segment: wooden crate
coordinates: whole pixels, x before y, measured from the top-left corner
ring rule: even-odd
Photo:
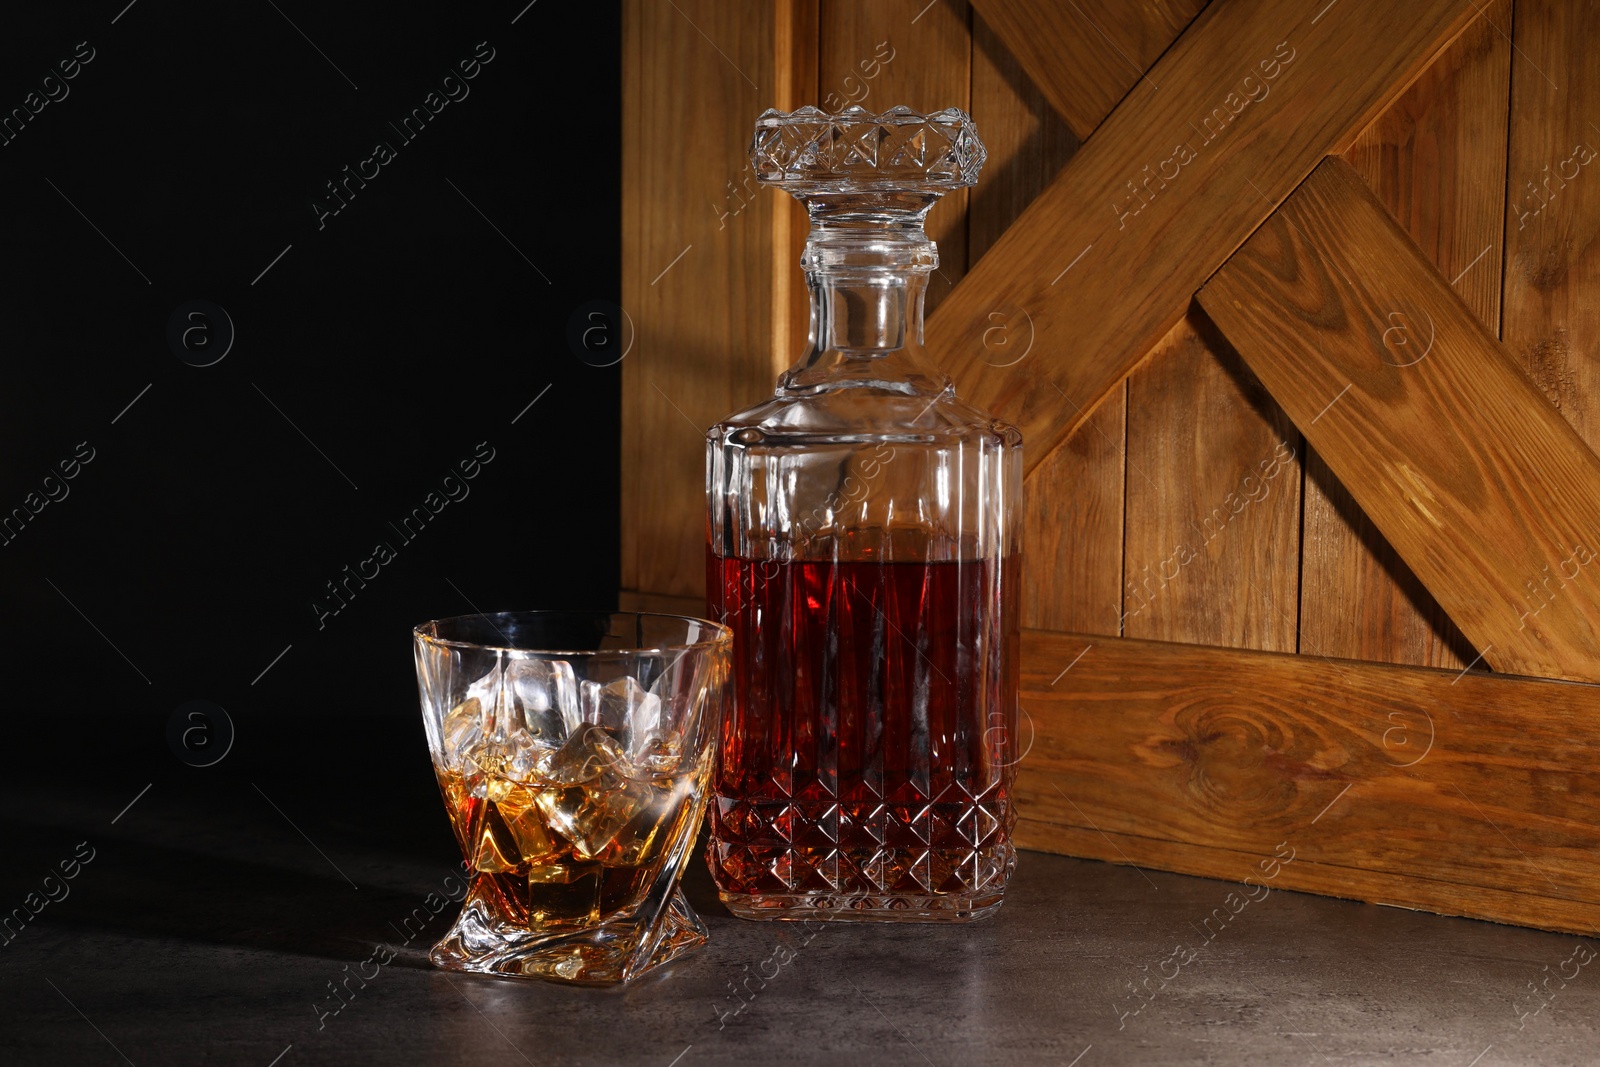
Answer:
[[[1018,784],[1025,846],[1146,866],[1241,879],[1284,841],[1297,850],[1277,885],[1562,930],[1596,932],[1600,909],[1600,566],[1600,486],[1596,300],[1584,298],[1600,216],[1598,14],[1569,0],[1344,0],[1300,6],[1264,0],[1082,0],[1067,6],[1036,0],[786,0],[770,5],[629,0],[624,9],[624,302],[638,335],[624,368],[624,583],[636,605],[696,607],[703,593],[703,431],[721,416],[762,399],[802,346],[806,312],[797,260],[807,224],[797,204],[756,187],[744,154],[753,118],[768,106],[967,107],[991,153],[978,187],[937,207],[929,223],[943,260],[930,288],[929,346],[965,396],[1022,427],[1028,470],[1023,705],[1035,732]]]

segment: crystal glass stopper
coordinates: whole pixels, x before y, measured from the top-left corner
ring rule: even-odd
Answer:
[[[809,105],[789,113],[769,109],[758,118],[752,145],[752,159],[758,180],[800,194],[816,191],[891,189],[942,192],[974,185],[987,154],[968,113],[952,107],[927,115],[899,105],[877,115],[857,105],[831,115]]]

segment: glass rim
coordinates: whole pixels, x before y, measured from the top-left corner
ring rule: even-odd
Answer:
[[[446,648],[488,651],[537,656],[590,657],[643,655],[711,648],[732,641],[732,630],[724,624],[701,617],[667,612],[608,610],[533,609],[490,613],[475,612],[429,620],[412,627],[413,638],[429,645]],[[581,619],[609,618],[620,615],[643,619],[673,620],[696,623],[711,629],[713,633],[701,640],[624,648],[573,650],[557,648],[519,647],[511,643],[497,644],[451,639],[427,632],[427,628],[467,620],[483,620],[495,629],[500,628],[491,620],[508,617],[531,617]]]

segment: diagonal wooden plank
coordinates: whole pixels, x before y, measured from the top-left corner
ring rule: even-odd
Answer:
[[[1016,840],[1025,847],[1256,883],[1555,929],[1590,932],[1600,920],[1600,771],[1592,759],[1573,756],[1600,748],[1600,686],[1221,649],[1120,638],[1024,631],[1021,697],[1035,731],[1015,785],[1021,817]],[[1295,858],[1280,867],[1258,867],[1282,842]]]
[[[1511,0],[1486,0],[1483,13],[1355,142],[1344,155],[1417,245],[1428,256],[1492,333],[1499,328],[1501,239],[1504,226],[1507,123],[1511,66]],[[1301,651],[1345,658],[1460,668],[1475,655],[1460,632],[1360,510],[1317,454],[1306,455],[1300,627]]]
[[[1059,175],[939,308],[928,328],[929,353],[955,377],[961,395],[1021,427],[1030,469],[1063,440],[1179,319],[1191,295],[1329,150],[1341,149],[1463,28],[1476,11],[1471,0],[1341,0],[1319,13],[1266,0],[1231,0],[1208,8],[1075,155]],[[1040,337],[1029,358],[1007,368],[993,365],[982,342],[991,312],[1017,308],[1029,314]]]
[[[1139,4],[1118,0],[974,0],[974,7],[1080,139],[1088,137],[1204,6],[1206,0],[1148,0]]]
[[[1198,295],[1202,305],[1364,510],[1492,667],[1514,673],[1589,680],[1600,679],[1600,564],[1600,463],[1342,159],[1328,159],[1318,168]]]

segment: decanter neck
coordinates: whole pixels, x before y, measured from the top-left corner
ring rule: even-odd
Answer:
[[[804,356],[779,379],[778,396],[809,395],[841,388],[871,387],[909,395],[937,396],[951,388],[948,378],[927,366],[923,352],[924,301],[928,276],[938,265],[937,249],[924,231],[924,219],[938,195],[922,192],[883,191],[871,194],[814,194],[802,197],[813,224],[802,259],[811,296],[810,339]]]

